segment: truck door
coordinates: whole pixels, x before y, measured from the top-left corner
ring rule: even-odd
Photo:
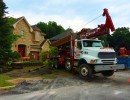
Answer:
[[[75,51],[74,53],[75,59],[80,59],[81,52],[82,46],[81,41],[76,41],[75,45],[76,43],[75,48],[74,52]]]

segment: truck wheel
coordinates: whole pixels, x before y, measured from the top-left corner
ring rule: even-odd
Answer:
[[[65,68],[67,71],[71,71],[72,67],[71,69],[71,64],[70,60],[66,60],[65,63]]]
[[[54,68],[58,69],[59,68],[58,59],[54,65]]]
[[[52,66],[57,69],[59,68],[57,63]]]
[[[102,75],[108,77],[112,76],[114,74],[114,70],[110,70],[102,72]]]
[[[79,68],[79,73],[81,77],[81,78],[86,79],[91,78],[92,74],[92,69],[88,66],[90,65],[84,64],[83,64],[79,66],[80,70]]]

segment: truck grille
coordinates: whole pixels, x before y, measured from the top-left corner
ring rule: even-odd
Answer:
[[[116,56],[115,52],[99,52],[98,57],[101,59],[109,59],[117,57]]]
[[[100,60],[105,64],[113,64],[115,60]]]

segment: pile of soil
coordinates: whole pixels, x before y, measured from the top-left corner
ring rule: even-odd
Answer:
[[[48,74],[52,74],[52,71],[50,69],[40,68],[35,68],[37,69],[27,70],[26,71],[20,70],[16,72],[16,71],[8,73],[5,75],[12,77],[21,77],[25,75],[41,75]]]
[[[52,74],[52,71],[49,69],[42,68],[38,68],[33,70],[28,70],[28,72],[33,74],[37,74],[37,73],[41,75],[46,74]]]
[[[54,79],[50,79],[36,80],[24,81],[18,84],[12,89],[8,91],[1,93],[1,95],[17,94],[27,93],[40,90],[44,90],[57,88],[70,86],[74,86],[77,85],[75,86],[81,85],[85,83],[83,80],[79,80],[78,78],[69,77],[65,78],[67,77],[59,77]]]

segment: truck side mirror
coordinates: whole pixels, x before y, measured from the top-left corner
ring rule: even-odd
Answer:
[[[78,41],[77,43],[77,47],[80,49],[82,49],[82,46],[81,41]]]

